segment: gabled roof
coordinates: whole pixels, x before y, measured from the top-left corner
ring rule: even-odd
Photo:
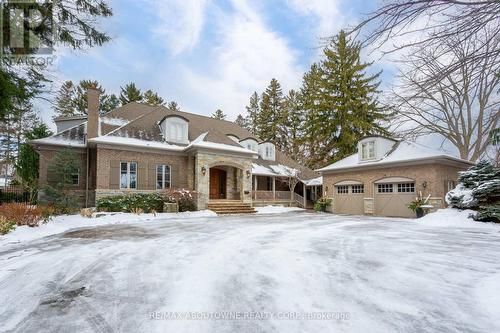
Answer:
[[[360,161],[359,158],[358,153],[353,154],[345,158],[327,166],[317,170],[317,171],[322,172],[335,171],[347,169],[383,166],[390,164],[394,164],[423,161],[433,159],[443,159],[468,164],[473,164],[470,162],[450,155],[440,150],[433,149],[417,143],[404,140],[399,140],[394,145],[385,156],[378,160],[368,161]]]

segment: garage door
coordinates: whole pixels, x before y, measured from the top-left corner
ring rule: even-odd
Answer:
[[[374,196],[374,214],[379,216],[402,217],[414,217],[415,215],[408,207],[409,203],[415,198],[415,181],[393,182],[380,181],[375,183]]]
[[[340,214],[348,214],[359,215],[364,213],[364,184],[354,184],[352,185],[334,185],[333,208],[333,212]]]

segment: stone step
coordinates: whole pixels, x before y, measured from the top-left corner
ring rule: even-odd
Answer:
[[[257,212],[248,204],[244,203],[240,200],[211,200],[208,204],[208,209],[212,210],[218,214],[249,214]]]

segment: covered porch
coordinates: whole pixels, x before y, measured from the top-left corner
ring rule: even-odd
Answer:
[[[314,203],[321,195],[321,185],[307,185],[307,181],[299,181],[295,187],[293,193],[290,190],[286,177],[259,175],[252,175],[252,190],[251,194],[253,203],[254,206],[258,206],[278,204],[287,206],[289,205],[298,206],[304,208],[313,208]]]

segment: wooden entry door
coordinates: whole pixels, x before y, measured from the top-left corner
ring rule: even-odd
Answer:
[[[209,194],[210,199],[226,199],[226,171],[219,169],[214,168],[210,168],[210,182],[209,186],[210,190],[210,196]]]

